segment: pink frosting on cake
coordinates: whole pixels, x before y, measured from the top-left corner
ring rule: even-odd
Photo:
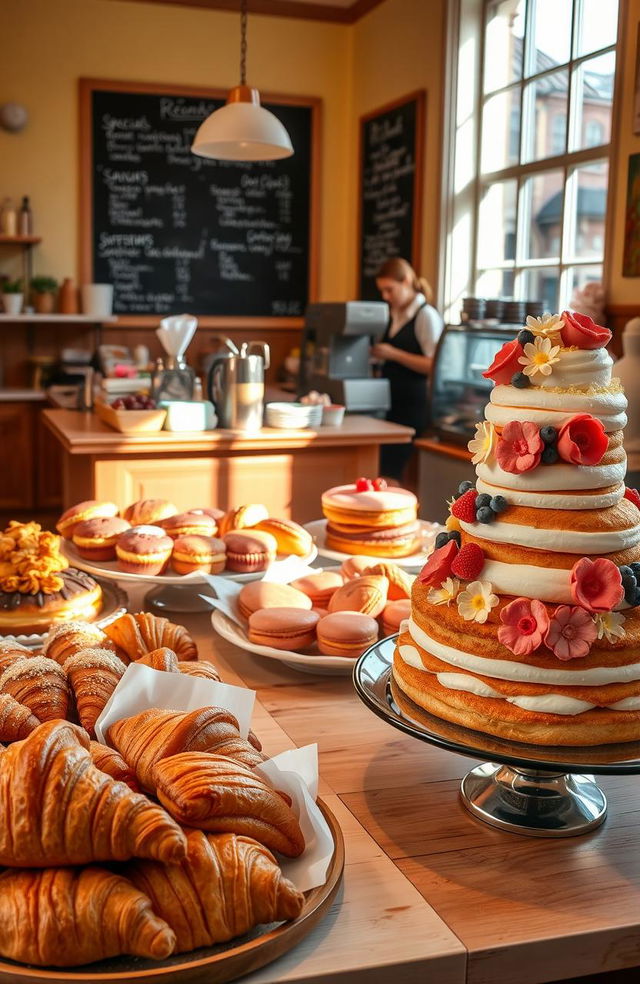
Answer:
[[[355,483],[331,488],[322,494],[322,504],[357,511],[383,511],[417,507],[417,500],[414,494],[408,490],[400,488],[389,488],[381,490],[356,491]]]

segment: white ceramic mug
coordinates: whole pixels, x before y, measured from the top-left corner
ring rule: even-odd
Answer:
[[[96,318],[107,318],[111,316],[113,303],[113,284],[86,284],[81,287],[82,306],[82,310],[85,315],[89,315]]]

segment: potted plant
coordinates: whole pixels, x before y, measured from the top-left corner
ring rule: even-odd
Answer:
[[[18,315],[22,311],[23,299],[22,281],[19,279],[13,280],[7,279],[2,284],[2,296],[4,312],[10,315]]]
[[[36,276],[31,278],[30,283],[35,311],[40,314],[50,314],[54,308],[54,296],[58,288],[58,283],[54,278],[47,276]]]

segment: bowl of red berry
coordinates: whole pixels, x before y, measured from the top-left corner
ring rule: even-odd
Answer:
[[[161,430],[166,418],[166,409],[157,407],[155,401],[146,393],[137,393],[119,397],[109,403],[96,399],[94,408],[96,413],[104,423],[118,431],[131,434],[155,432]]]

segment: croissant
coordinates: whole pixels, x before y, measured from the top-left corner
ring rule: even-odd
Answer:
[[[27,737],[40,723],[39,719],[33,715],[29,708],[21,704],[8,693],[0,693],[0,740],[4,742],[13,742]]]
[[[21,703],[27,706],[40,721],[47,721],[67,717],[71,693],[65,672],[59,664],[48,658],[40,656],[16,662],[7,667],[0,678],[0,693],[8,693]]]
[[[94,766],[111,777],[125,784],[135,792],[139,792],[139,786],[133,772],[118,752],[92,739],[89,749]]]
[[[195,642],[184,627],[170,622],[166,619],[149,613],[124,614],[105,628],[105,632],[115,644],[119,651],[122,650],[130,660],[135,660],[153,650],[163,647],[171,648],[181,660],[197,660],[197,648]]]
[[[66,673],[74,695],[80,723],[92,737],[95,733],[95,723],[124,673],[126,668],[124,664],[112,651],[99,648],[81,649],[65,661],[63,669]]]
[[[69,621],[53,624],[47,633],[42,651],[42,655],[54,660],[63,666],[69,657],[74,655],[80,650],[90,648],[103,648],[113,650],[114,646],[101,629],[96,626],[86,622],[76,621]]]
[[[0,866],[19,867],[42,867],[83,864],[103,860],[125,860],[137,855],[171,863],[185,857],[185,835],[163,809],[95,767],[89,752],[89,737],[80,727],[63,721],[52,721],[39,725],[25,740],[14,743],[3,753],[0,774]]]
[[[192,676],[213,680],[219,683],[220,677],[215,667],[209,662],[196,660],[192,661],[178,661],[177,665],[179,672]]]
[[[127,876],[151,901],[154,911],[171,926],[176,935],[176,953],[227,941],[248,931],[256,925],[297,918],[302,909],[304,897],[282,874],[273,855],[263,846],[250,838],[231,834],[206,834],[192,829],[187,835],[187,859],[178,865],[167,866],[147,861],[134,861],[128,866]]]
[[[281,795],[275,790],[255,771],[225,756],[200,752],[186,752],[165,758],[156,764],[153,770],[157,799],[179,823],[205,830],[243,834],[254,838],[269,848],[290,857],[296,857],[302,853],[305,845],[303,835],[296,817]]]
[[[30,658],[34,655],[33,651],[13,641],[3,640],[0,644],[0,677],[5,669],[19,659]]]
[[[236,718],[227,710],[215,707],[206,707],[190,712],[180,712],[155,709],[149,709],[131,717],[115,722],[107,731],[107,739],[120,753],[127,763],[132,768],[141,787],[150,791],[155,789],[152,771],[154,764],[165,757],[188,751],[216,751],[219,745],[234,739],[243,744],[237,746],[237,751],[241,750],[245,761],[252,759],[251,764],[257,764],[265,759],[240,737]]]
[[[153,910],[150,900],[124,877],[97,867],[82,869],[49,868],[44,870],[10,870],[0,874],[0,953],[3,957],[38,966],[75,966],[124,954],[163,960],[175,950],[175,933]]]
[[[170,649],[163,647],[154,650],[138,658],[136,662],[150,666],[154,669],[169,672],[179,672],[178,667],[178,661],[175,653]]]

